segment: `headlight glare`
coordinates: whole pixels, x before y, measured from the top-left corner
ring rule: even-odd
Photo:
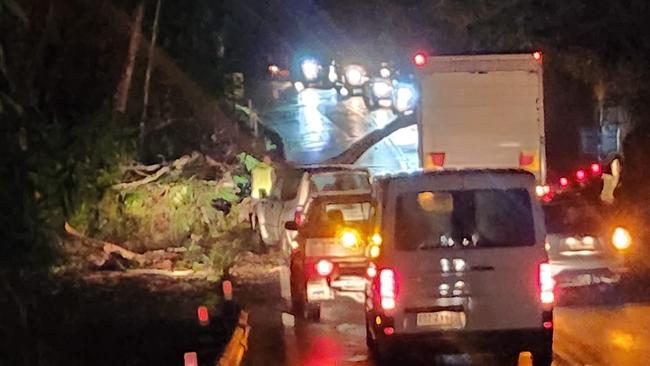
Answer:
[[[318,63],[314,60],[309,59],[302,62],[301,68],[304,76],[307,80],[315,80],[318,76],[319,71],[320,67]]]

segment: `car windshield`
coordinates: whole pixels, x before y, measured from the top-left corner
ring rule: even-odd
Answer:
[[[546,229],[548,233],[557,234],[564,234],[579,235],[594,234],[602,230],[603,220],[602,214],[595,207],[584,204],[566,203],[568,204],[552,204],[544,206],[545,219]]]
[[[338,230],[344,227],[350,228],[354,228],[365,231],[367,228],[373,206],[368,196],[361,196],[344,199],[338,197],[335,199],[316,199],[309,204],[307,209],[306,222],[302,229],[303,232],[311,236],[334,236]]]
[[[397,205],[395,225],[395,238],[397,249],[408,250],[442,248],[485,248],[507,246],[522,246],[534,244],[535,239],[530,197],[527,191],[523,189],[495,190],[438,191],[434,192],[411,192],[402,194],[397,197]]]
[[[339,172],[318,173],[312,175],[311,182],[316,192],[335,191],[362,190],[370,190],[369,174],[365,172],[351,171],[341,171]]]

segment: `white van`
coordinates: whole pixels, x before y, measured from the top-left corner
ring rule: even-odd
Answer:
[[[375,192],[378,207],[372,223],[382,239],[381,253],[372,263],[368,273],[374,275],[366,290],[366,317],[367,339],[371,353],[383,359],[395,356],[395,346],[427,344],[415,349],[433,360],[435,354],[489,352],[515,366],[519,352],[532,352],[535,366],[551,365],[553,326],[552,310],[555,301],[554,282],[547,260],[543,211],[535,197],[535,177],[530,173],[518,170],[447,170],[376,179]]]

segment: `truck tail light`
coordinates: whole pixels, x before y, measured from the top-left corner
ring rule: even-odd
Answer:
[[[429,153],[430,165],[430,167],[435,168],[443,168],[445,163],[445,158],[446,154],[443,152],[431,152],[433,153]]]
[[[381,303],[381,307],[385,310],[390,310],[395,308],[396,304],[397,286],[397,282],[396,278],[395,273],[392,269],[382,269],[379,274],[379,292]]]
[[[542,304],[549,305],[553,304],[555,301],[555,296],[554,291],[556,282],[554,281],[551,265],[548,263],[541,263],[539,266],[539,275],[540,297]]]
[[[415,66],[420,67],[422,67],[426,65],[428,61],[428,56],[426,52],[421,51],[414,54],[412,60]]]
[[[334,266],[332,262],[323,259],[316,263],[316,270],[319,275],[323,277],[327,277],[328,276],[332,273]]]
[[[295,211],[294,214],[294,220],[298,226],[301,226],[303,224],[304,220],[304,211],[302,206],[298,206]]]

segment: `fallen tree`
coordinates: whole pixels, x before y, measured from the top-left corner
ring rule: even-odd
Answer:
[[[417,123],[416,114],[414,113],[408,116],[399,116],[383,128],[374,130],[362,138],[355,142],[347,149],[338,155],[329,159],[324,162],[326,164],[353,164],[357,162],[364,153],[382,140],[398,130],[413,125]]]

